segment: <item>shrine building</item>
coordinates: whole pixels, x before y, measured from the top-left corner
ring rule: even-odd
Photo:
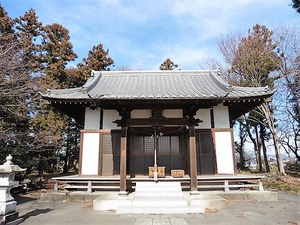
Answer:
[[[50,90],[42,94],[43,98],[49,101],[51,105],[72,117],[82,124],[84,128],[81,132],[79,167],[79,176],[95,176],[99,177],[118,176],[120,180],[120,193],[127,190],[127,179],[142,176],[153,176],[153,170],[157,165],[158,179],[174,176],[184,176],[190,178],[190,191],[197,191],[197,177],[207,175],[237,175],[234,144],[233,124],[236,119],[268,100],[274,92],[266,87],[243,87],[233,86],[224,81],[218,71],[200,70],[198,71],[92,71],[91,76],[84,86],[77,88],[54,90]]]

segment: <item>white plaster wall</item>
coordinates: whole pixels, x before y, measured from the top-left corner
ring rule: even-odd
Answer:
[[[131,118],[149,118],[153,115],[152,114],[151,110],[134,110],[132,111],[131,112]]]
[[[100,129],[100,108],[90,109],[92,108],[86,107],[85,112],[85,116],[84,129]]]
[[[232,137],[231,132],[227,131],[223,131],[225,132],[215,132],[215,143],[216,157],[218,174],[234,174],[234,163],[233,154]]]
[[[203,122],[199,124],[200,125],[194,128],[203,129],[210,129],[211,127],[211,126],[210,109],[199,109],[196,114],[195,117],[197,119],[199,119],[203,121]]]
[[[214,111],[214,122],[215,128],[230,128],[229,119],[229,114],[228,107],[223,105],[224,104],[219,104],[219,105],[214,107],[213,109]]]
[[[121,129],[117,126],[118,125],[112,122],[118,119],[121,119],[117,110],[103,110],[103,129]]]
[[[98,171],[99,151],[99,141],[100,136],[99,133],[84,133],[83,139],[82,160],[82,165],[81,174],[84,175],[98,175]]]
[[[183,111],[180,109],[165,109],[167,110],[163,110],[162,115],[163,116],[167,118],[182,118],[183,116]]]

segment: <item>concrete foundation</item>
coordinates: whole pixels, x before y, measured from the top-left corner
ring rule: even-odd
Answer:
[[[226,207],[226,200],[245,201],[276,201],[278,200],[276,192],[266,191],[233,191],[229,192],[217,191],[210,192],[206,191],[199,192],[199,195],[190,195],[190,192],[183,192],[179,190],[176,184],[172,184],[174,187],[161,186],[156,183],[152,183],[153,187],[152,188],[147,184],[137,185],[137,189],[136,192],[129,193],[126,195],[119,195],[119,192],[95,192],[91,193],[83,192],[55,193],[56,192],[43,193],[40,200],[47,201],[93,201],[93,210],[106,211],[116,211],[117,214],[176,214],[203,213],[207,209],[220,209]]]
[[[217,209],[222,208],[225,204],[225,199],[222,198],[212,193],[203,193],[196,195],[190,195],[190,192],[182,192],[180,182],[165,183],[165,182],[145,182],[136,184],[136,191],[125,196],[120,196],[115,193],[107,193],[93,201],[93,210],[115,210],[117,214],[175,214],[198,213],[204,213],[206,208],[213,208]]]
[[[61,201],[75,201],[88,202],[92,201],[97,198],[103,195],[103,194],[96,192],[91,193],[85,192],[48,192],[46,193],[41,193],[41,201],[48,201],[52,202]]]
[[[218,197],[219,196],[227,200],[246,201],[278,201],[277,192],[267,191],[232,191],[230,192],[222,193],[218,193]]]

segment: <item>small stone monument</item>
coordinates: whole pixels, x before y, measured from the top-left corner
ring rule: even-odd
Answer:
[[[11,196],[10,191],[13,187],[18,186],[19,182],[14,180],[15,178],[15,173],[18,172],[22,172],[26,170],[21,168],[17,165],[13,165],[12,160],[12,156],[10,155],[6,157],[6,162],[2,165],[0,165],[0,224],[8,224],[11,222],[15,224],[17,224],[23,221],[22,219],[18,219],[18,212],[16,212],[16,206],[17,204],[13,197]]]

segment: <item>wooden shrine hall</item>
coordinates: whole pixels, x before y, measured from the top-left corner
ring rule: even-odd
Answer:
[[[118,177],[120,193],[128,191],[128,180],[140,177],[153,177],[153,181],[178,177],[187,178],[192,192],[198,191],[198,180],[208,175],[213,176],[228,176],[237,174],[236,168],[234,144],[233,125],[234,120],[258,106],[270,98],[275,91],[264,87],[244,87],[232,86],[222,79],[221,74],[217,71],[201,70],[197,71],[93,71],[86,84],[78,88],[55,90],[49,90],[41,95],[55,107],[83,124],[84,128],[81,132],[79,167],[78,177],[93,177],[98,179],[108,177]]]

